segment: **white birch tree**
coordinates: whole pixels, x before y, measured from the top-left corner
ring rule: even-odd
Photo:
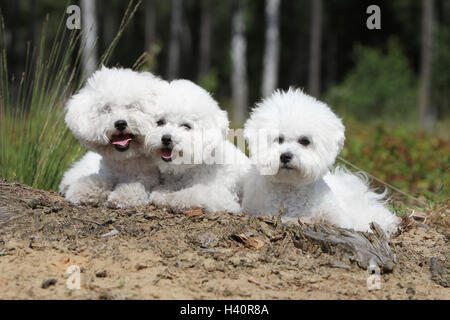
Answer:
[[[262,94],[263,98],[269,95],[277,88],[278,82],[279,55],[280,41],[279,20],[280,4],[280,0],[266,0],[266,5],[265,9],[266,19],[265,44],[265,49],[263,63]]]
[[[208,73],[210,66],[211,47],[212,11],[212,6],[210,0],[203,0],[202,2],[200,28],[200,45],[199,50],[198,73],[198,78]]]
[[[422,0],[422,19],[421,50],[420,79],[419,105],[420,123],[420,129],[429,130],[434,125],[435,119],[435,115],[430,104],[430,87],[432,71],[433,41],[433,0]]]
[[[245,120],[247,114],[248,92],[246,56],[247,47],[246,34],[245,36],[246,29],[244,21],[244,8],[242,2],[239,2],[233,13],[232,20],[231,54],[232,64],[232,69],[231,84],[233,108],[232,115],[234,125],[242,125]]]
[[[97,66],[97,61],[96,42],[98,34],[97,29],[96,6],[96,0],[81,0],[80,3],[81,7],[82,27],[82,37],[83,43],[82,60],[85,73],[87,77],[91,75],[96,70]]]
[[[145,3],[145,9],[144,13],[145,19],[144,24],[145,22],[145,47],[147,51],[151,51],[151,47],[154,41],[155,41],[156,27],[156,9],[155,0],[146,0]]]
[[[168,80],[172,80],[176,78],[179,73],[180,55],[180,42],[182,27],[182,0],[171,0],[171,14],[170,31],[170,35],[169,52],[167,62],[167,76]]]
[[[309,93],[313,96],[318,97],[320,93],[320,79],[321,49],[322,27],[322,0],[311,0],[311,13],[310,36],[310,43],[309,66],[309,74],[308,83]]]

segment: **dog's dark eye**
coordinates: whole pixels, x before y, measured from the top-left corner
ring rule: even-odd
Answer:
[[[280,136],[275,140],[280,144],[284,143],[284,137],[282,136]]]
[[[191,130],[192,128],[192,126],[191,125],[187,123],[183,123],[182,125],[181,123],[181,127],[183,127],[188,130]]]
[[[162,126],[166,124],[166,121],[163,119],[161,119],[157,121],[157,126]]]
[[[301,145],[305,146],[308,146],[310,144],[310,140],[308,138],[304,137],[300,138],[298,141]]]

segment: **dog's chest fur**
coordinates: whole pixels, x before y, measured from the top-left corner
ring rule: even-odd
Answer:
[[[100,173],[104,175],[110,176],[114,184],[122,183],[132,181],[147,181],[151,176],[152,183],[156,179],[158,175],[157,168],[151,161],[144,157],[138,157],[121,161],[114,161],[103,157],[101,161]]]
[[[244,212],[256,216],[278,216],[281,207],[283,211],[282,217],[288,218],[291,217],[303,217],[316,215],[314,211],[322,198],[329,190],[328,186],[321,180],[308,185],[298,186],[294,186],[282,183],[274,183],[264,176],[257,175],[248,181],[244,192],[243,207]]]
[[[207,184],[213,181],[218,172],[219,166],[213,165],[189,165],[189,167],[183,170],[178,166],[173,170],[167,169],[160,173],[160,182],[164,189],[169,189],[172,191],[176,191],[190,187],[196,184]]]

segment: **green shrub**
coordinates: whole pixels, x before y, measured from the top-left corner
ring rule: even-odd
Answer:
[[[417,109],[417,86],[415,77],[409,65],[408,60],[402,52],[400,45],[396,40],[392,39],[388,42],[385,54],[379,49],[368,48],[359,46],[355,47],[355,66],[347,75],[341,84],[329,90],[324,99],[338,110],[350,113],[361,120],[367,120],[377,116],[392,119],[405,118],[406,116],[413,117]]]
[[[372,125],[346,118],[345,122],[348,129],[346,133],[347,139],[341,155],[342,157],[373,175],[398,188],[417,197],[424,196],[429,199],[439,201],[450,197],[450,189],[448,184],[450,180],[449,164],[450,160],[450,141],[430,134],[422,134],[401,126],[391,127],[380,123]]]
[[[198,86],[199,85],[206,90],[212,93],[215,92],[219,85],[218,77],[218,73],[216,69],[215,68],[211,68],[207,74],[201,75],[197,81]]]
[[[1,97],[0,122],[0,176],[5,179],[18,181],[36,187],[44,189],[56,189],[62,174],[69,164],[81,154],[82,149],[67,129],[63,120],[63,104],[76,85],[76,80],[79,76],[78,68],[79,54],[75,48],[78,38],[75,33],[71,34],[67,43],[63,43],[67,30],[61,26],[57,35],[52,43],[46,39],[46,23],[43,30],[39,47],[29,54],[25,67],[25,71],[18,84],[8,72],[5,48],[0,56],[2,85],[0,89]],[[4,40],[4,27],[2,23],[2,35]],[[48,52],[47,47],[52,48]]]

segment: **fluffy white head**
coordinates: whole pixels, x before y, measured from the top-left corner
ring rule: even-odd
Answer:
[[[290,89],[286,92],[277,91],[257,105],[245,125],[244,134],[249,144],[249,149],[252,158],[260,168],[269,161],[276,168],[269,177],[273,182],[297,185],[309,184],[321,178],[333,164],[336,157],[342,149],[345,139],[343,122],[335,115],[327,105],[304,93],[298,89]]]
[[[155,108],[156,98],[167,88],[167,83],[148,72],[135,72],[130,69],[110,68],[102,67],[89,78],[84,87],[67,102],[65,121],[71,131],[81,144],[105,157],[117,160],[129,159],[143,154],[144,133],[148,131],[149,115]]]
[[[146,134],[146,143],[148,150],[157,160],[160,171],[173,170],[180,172],[193,164],[205,163],[205,160],[220,148],[228,128],[228,120],[227,113],[220,109],[217,102],[211,97],[209,93],[189,80],[173,80],[170,84],[168,89],[158,102],[158,109],[153,119],[155,128]]]

